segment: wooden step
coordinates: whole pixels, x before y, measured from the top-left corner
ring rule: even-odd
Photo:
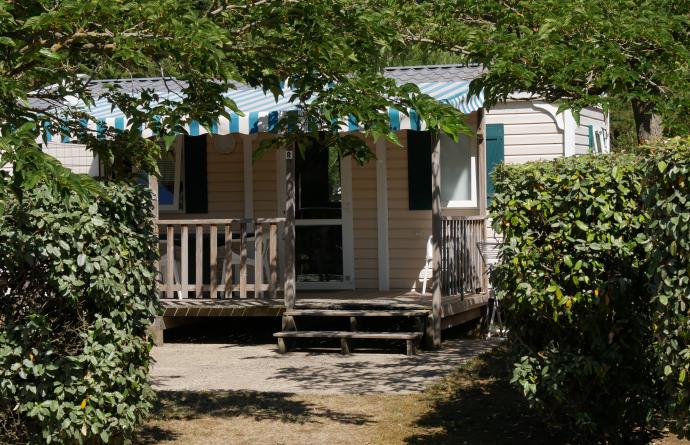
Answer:
[[[273,334],[278,340],[278,345],[280,353],[287,353],[287,348],[286,339],[297,338],[336,338],[341,340],[341,352],[344,354],[349,354],[351,350],[349,340],[354,339],[373,339],[402,340],[406,341],[407,349],[407,355],[415,355],[417,342],[422,338],[422,332],[367,332],[335,331],[282,331]]]
[[[348,317],[422,317],[430,315],[430,310],[422,309],[393,309],[383,310],[371,309],[359,310],[337,309],[294,309],[285,311],[284,315],[289,316]]]

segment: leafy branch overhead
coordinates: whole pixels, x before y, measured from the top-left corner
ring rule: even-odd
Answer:
[[[198,1],[191,4],[177,0],[109,1],[28,1],[20,3],[0,0],[0,117],[3,134],[28,122],[36,122],[36,136],[42,127],[54,132],[76,135],[104,158],[117,166],[116,158],[128,156],[144,170],[155,171],[155,160],[159,155],[157,145],[141,139],[138,129],[142,124],[154,129],[160,137],[180,132],[183,125],[192,120],[208,124],[231,111],[241,111],[222,93],[241,84],[256,87],[277,96],[289,80],[295,105],[301,105],[300,118],[305,125],[287,131],[289,116],[281,122],[282,143],[292,143],[318,131],[332,131],[333,144],[362,161],[371,155],[363,145],[337,133],[332,119],[353,116],[370,136],[392,138],[386,111],[390,106],[405,110],[416,106],[425,120],[454,135],[462,128],[461,114],[445,104],[433,103],[413,87],[397,85],[379,74],[388,52],[403,43],[396,10],[383,0],[352,2],[343,0],[289,1]],[[96,100],[89,83],[94,79],[143,77],[158,76],[180,79],[182,87],[179,98],[165,99],[152,90],[133,92],[114,83],[100,94],[125,113],[134,130],[109,131],[99,139],[94,131],[84,131],[84,122],[91,119],[84,109]]]
[[[668,133],[687,133],[690,129],[690,44],[690,3],[686,1],[580,0],[507,1],[503,0],[468,1],[441,0],[433,2],[406,3],[409,10],[406,16],[405,38],[409,42],[426,47],[429,51],[446,51],[462,61],[483,64],[488,70],[472,85],[476,90],[484,89],[488,104],[503,100],[517,91],[534,93],[549,101],[561,101],[564,107],[573,107],[577,110],[592,105],[628,104],[633,106],[639,137],[645,139],[659,135],[663,126]]]

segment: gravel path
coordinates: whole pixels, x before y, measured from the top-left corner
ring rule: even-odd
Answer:
[[[152,382],[156,390],[167,391],[195,391],[240,390],[310,394],[412,393],[422,391],[432,380],[440,377],[474,357],[498,345],[495,340],[453,339],[444,342],[442,351],[423,351],[416,356],[410,357],[395,353],[356,353],[349,356],[328,352],[292,352],[282,355],[278,353],[275,344],[248,345],[232,344],[198,344],[170,343],[153,349],[152,355],[155,361],[151,374]]]

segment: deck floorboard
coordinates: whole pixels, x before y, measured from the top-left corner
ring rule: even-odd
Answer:
[[[295,309],[326,309],[349,308],[384,309],[431,309],[431,295],[405,291],[348,290],[346,291],[298,291]],[[160,299],[164,310],[163,317],[207,317],[230,316],[240,317],[263,316],[281,316],[285,310],[283,298],[272,299],[268,298],[260,299],[251,298],[215,299]],[[442,318],[451,318],[470,311],[475,311],[487,304],[488,294],[468,294],[463,297],[459,295],[444,297],[442,307]]]

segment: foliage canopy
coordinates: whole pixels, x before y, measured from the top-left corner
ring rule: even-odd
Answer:
[[[660,133],[662,123],[654,120],[654,115],[659,115],[668,134],[687,134],[690,130],[690,90],[690,4],[686,1],[646,0],[574,0],[568,1],[550,0],[505,2],[501,0],[473,1],[442,0],[410,6],[407,40],[429,46],[432,51],[444,50],[449,54],[456,54],[461,61],[483,64],[488,71],[472,85],[476,90],[484,89],[488,103],[504,100],[516,91],[530,92],[577,110],[589,105],[633,104],[638,132],[643,140]]]
[[[26,123],[35,123],[35,135],[44,124],[55,132],[66,131],[75,134],[114,166],[117,155],[139,162],[138,169],[153,172],[160,152],[155,143],[140,138],[141,124],[151,127],[159,137],[167,140],[191,119],[208,125],[229,110],[238,111],[236,105],[222,94],[236,84],[245,84],[278,95],[283,81],[291,81],[294,103],[301,106],[300,120],[303,125],[282,134],[276,144],[299,142],[321,130],[330,132],[332,145],[362,161],[373,156],[359,138],[339,134],[333,118],[353,116],[371,136],[393,138],[386,111],[390,105],[403,110],[414,107],[431,126],[456,135],[463,121],[459,112],[424,95],[413,85],[399,86],[379,73],[386,52],[403,44],[394,9],[384,0],[353,2],[342,0],[317,0],[306,2],[286,0],[244,2],[234,1],[200,1],[192,4],[176,0],[106,1],[63,0],[58,2],[39,0],[17,2],[2,0],[0,6],[0,129],[4,135]],[[123,131],[110,130],[102,141],[83,127],[83,119],[90,119],[83,107],[95,101],[88,83],[93,79],[144,75],[171,76],[186,82],[181,100],[163,100],[151,89],[134,95],[115,85],[102,96],[123,111],[133,128]],[[277,129],[285,131],[290,123],[285,117]]]

